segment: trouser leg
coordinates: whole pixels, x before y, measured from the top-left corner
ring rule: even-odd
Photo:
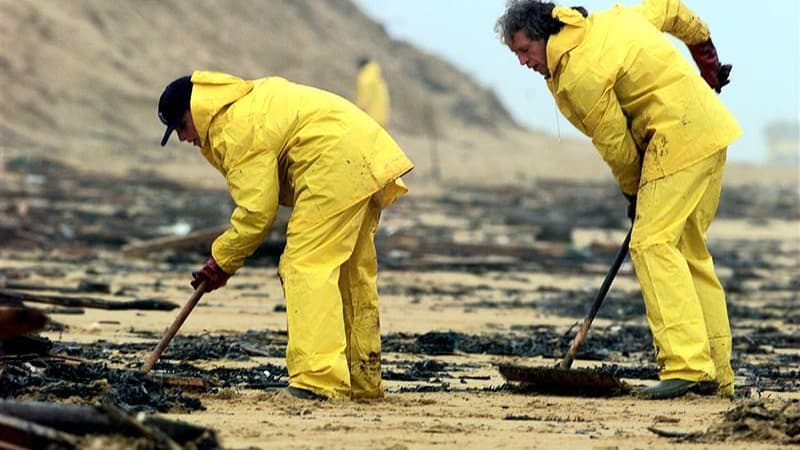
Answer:
[[[384,393],[381,379],[381,350],[377,279],[377,257],[374,239],[380,216],[380,210],[374,201],[369,203],[352,256],[341,268],[339,286],[343,301],[347,347],[346,353],[350,371],[352,398],[381,398]]]
[[[631,257],[641,286],[647,312],[647,317],[654,340],[662,379],[678,378],[693,381],[711,380],[716,377],[715,365],[712,359],[709,339],[703,307],[689,262],[679,247],[687,225],[706,196],[711,184],[709,174],[719,159],[713,156],[676,173],[647,183],[640,187],[637,204],[637,215],[630,246]]]
[[[695,211],[689,218],[678,246],[688,263],[701,306],[709,341],[711,356],[715,366],[717,380],[719,384],[719,394],[732,397],[734,391],[734,376],[731,364],[731,354],[732,340],[724,290],[715,272],[713,260],[706,247],[706,231],[716,215],[720,195],[725,162],[726,152],[722,151],[714,157],[718,161],[709,173],[709,185]]]
[[[301,228],[293,227],[291,219],[287,233],[287,243],[279,265],[279,271],[286,300],[288,337],[286,357],[291,386],[307,390],[329,397],[351,397],[350,372],[345,354],[346,342],[342,297],[339,289],[340,267],[350,259],[357,241],[369,200],[365,200],[335,216],[313,226]],[[308,214],[300,204],[293,213]]]

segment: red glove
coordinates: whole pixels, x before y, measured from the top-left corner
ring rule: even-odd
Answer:
[[[731,64],[721,65],[713,42],[709,39],[708,41],[698,44],[688,46],[690,52],[700,71],[701,76],[709,85],[713,89],[719,94],[723,86],[729,83],[729,75],[732,68]]]
[[[203,267],[198,271],[192,272],[193,279],[191,283],[192,287],[196,289],[203,281],[207,281],[206,285],[205,292],[210,292],[225,285],[230,276],[230,275],[221,269],[218,265],[213,256],[210,256]]]

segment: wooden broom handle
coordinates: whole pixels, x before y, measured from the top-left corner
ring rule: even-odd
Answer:
[[[178,315],[165,333],[156,347],[152,352],[142,368],[143,373],[148,373],[153,367],[160,356],[169,344],[184,322],[188,317],[205,292],[207,280],[203,280],[199,285],[183,307]]]
[[[583,342],[594,319],[601,306],[612,283],[622,263],[627,255],[632,231],[632,226],[631,226],[605,278],[588,314],[584,320],[567,353],[558,366],[563,369],[569,369],[573,362],[578,349]]]

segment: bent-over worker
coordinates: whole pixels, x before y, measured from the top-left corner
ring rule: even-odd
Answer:
[[[159,101],[158,113],[166,127],[162,147],[175,129],[181,141],[195,144],[208,162],[223,174],[235,206],[228,229],[213,242],[210,256],[204,266],[193,274],[193,287],[206,280],[208,292],[223,286],[269,233],[280,204],[293,207],[288,224],[286,246],[280,260],[278,271],[285,295],[288,336],[286,359],[290,380],[289,393],[302,398],[382,398],[376,252],[374,238],[381,211],[407,191],[400,178],[414,166],[387,132],[350,102],[334,94],[277,77],[246,80],[223,73],[198,71],[169,83]]]
[[[706,245],[706,231],[717,213],[727,146],[742,134],[740,127],[716,94],[727,83],[731,66],[720,63],[707,26],[679,0],[647,0],[635,7],[618,6],[589,15],[582,7],[565,7],[535,0],[512,0],[495,27],[501,39],[519,59],[519,63],[543,75],[560,111],[575,127],[590,137],[629,201],[629,215],[634,222],[630,248],[633,265],[641,286],[660,371],[660,382],[639,392],[646,398],[667,398],[680,396],[690,391],[714,392],[730,397],[734,391],[731,363],[731,338],[725,296]],[[668,32],[688,45],[700,75],[663,34]]]

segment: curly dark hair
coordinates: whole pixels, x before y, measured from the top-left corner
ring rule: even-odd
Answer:
[[[564,24],[552,16],[552,12],[556,5],[551,2],[544,2],[540,0],[508,0],[506,11],[496,22],[495,29],[501,41],[507,45],[511,45],[515,33],[524,29],[528,37],[533,40],[547,40],[550,35],[558,33]],[[585,16],[589,14],[584,7],[572,7]]]

